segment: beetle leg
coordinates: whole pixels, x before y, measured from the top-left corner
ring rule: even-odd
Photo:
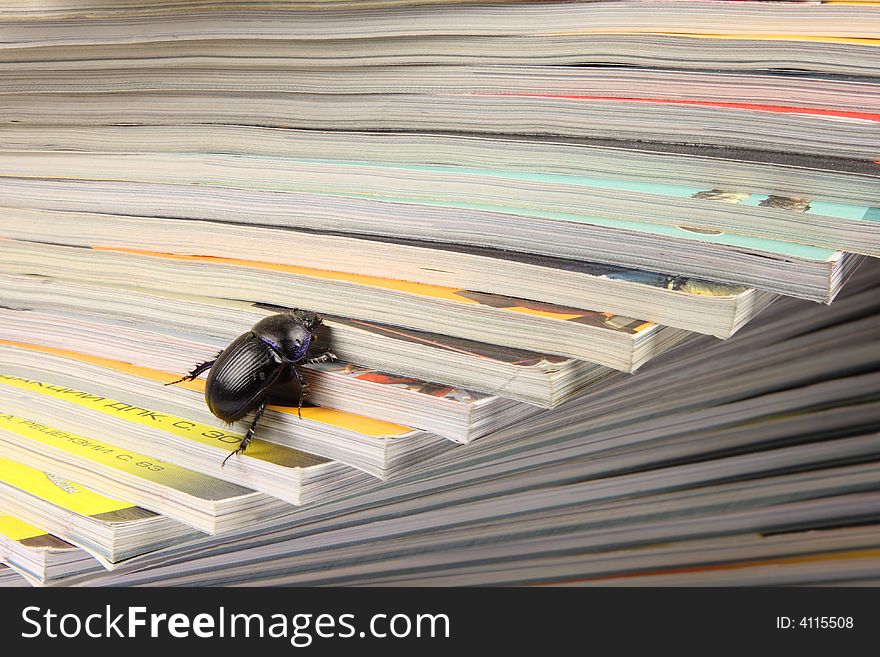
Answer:
[[[255,413],[251,424],[238,448],[227,455],[221,463],[221,467],[225,466],[226,461],[233,455],[235,454],[244,452],[247,447],[250,443],[254,436],[256,427],[268,403],[264,401],[260,404]]]
[[[301,411],[302,405],[308,394],[308,382],[296,366],[291,366],[291,369],[299,384],[299,388],[300,392],[298,404],[298,417],[302,419]]]
[[[325,362],[329,361],[333,361],[337,360],[336,355],[331,352],[327,351],[317,356],[309,359],[304,362],[307,364],[316,364]]]
[[[181,382],[195,379],[202,373],[210,368],[216,361],[216,356],[215,359],[210,361],[206,361],[199,363],[186,375],[174,381],[164,384],[165,385],[173,385]],[[219,356],[222,351],[216,355]]]

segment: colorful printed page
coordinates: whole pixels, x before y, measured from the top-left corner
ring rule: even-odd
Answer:
[[[520,97],[541,98],[590,102],[639,103],[654,104],[705,107],[730,110],[739,110],[770,113],[807,115],[820,119],[852,119],[875,123],[880,122],[880,113],[857,112],[822,108],[715,101],[680,98],[676,99],[666,98],[575,95],[544,94],[524,93],[511,93],[505,94],[488,92],[471,95],[499,97]]]
[[[461,389],[450,385],[428,382],[419,379],[372,369],[365,367],[337,361],[308,365],[308,367],[324,373],[385,386],[404,389],[409,392],[454,402],[470,403],[493,396],[492,395]]]
[[[860,206],[852,204],[783,197],[756,191],[752,194],[728,191],[721,189],[664,183],[560,174],[446,165],[421,165],[406,163],[359,161],[341,161],[321,159],[296,159],[284,161],[334,166],[355,167],[455,175],[470,175],[507,180],[517,180],[552,185],[557,184],[599,189],[642,193],[666,197],[704,199],[748,206],[770,207],[846,219],[880,221],[880,208]],[[876,114],[871,120],[880,121],[880,114]],[[582,99],[589,98],[579,96],[574,98]]]
[[[755,251],[822,262],[830,261],[840,254],[832,250],[792,243],[739,235],[696,232],[675,226],[659,224],[648,224],[639,222],[558,212],[469,203],[440,202],[434,201],[430,202],[396,197],[387,197],[379,200],[394,202],[436,206],[523,216],[603,227],[679,239],[684,239],[740,248],[747,251]]]
[[[334,280],[431,298],[492,307],[523,314],[538,316],[549,319],[582,324],[629,334],[635,334],[658,326],[653,323],[603,312],[588,311],[543,302],[520,299],[506,296],[365,275],[240,259],[210,256],[193,256],[108,247],[92,247],[98,251],[124,253],[170,260],[206,263],[248,268],[254,270],[273,271],[326,280]]]
[[[614,265],[580,260],[569,259],[530,253],[509,251],[462,244],[431,243],[428,248],[433,251],[447,251],[472,255],[491,260],[505,260],[550,269],[573,272],[607,280],[618,281],[675,291],[690,295],[718,297],[734,297],[750,291],[750,288],[683,276],[660,273]],[[357,236],[361,240],[387,243],[397,245],[408,245],[426,249],[426,243],[417,241],[399,238],[372,236]]]

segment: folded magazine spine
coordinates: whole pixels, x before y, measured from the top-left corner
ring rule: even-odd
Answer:
[[[70,577],[92,573],[101,569],[99,564],[87,552],[13,516],[7,515],[0,511],[0,562],[4,563],[19,573],[33,585],[39,586],[59,583]]]

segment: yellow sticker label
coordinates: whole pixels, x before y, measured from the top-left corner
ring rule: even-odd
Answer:
[[[8,515],[0,515],[0,534],[14,541],[19,541],[45,535],[49,532],[45,531],[16,518]]]
[[[104,496],[84,488],[63,478],[11,460],[0,458],[0,481],[5,483],[19,490],[39,498],[65,509],[81,515],[93,515],[130,508],[134,505]]]

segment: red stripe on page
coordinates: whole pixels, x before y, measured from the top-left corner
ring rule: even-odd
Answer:
[[[625,102],[634,102],[697,106],[792,114],[804,114],[880,122],[880,114],[872,113],[777,105],[773,105],[682,99],[600,96],[574,95],[532,94],[526,93],[512,94],[478,93],[474,95],[500,97],[527,97],[572,100]]]

